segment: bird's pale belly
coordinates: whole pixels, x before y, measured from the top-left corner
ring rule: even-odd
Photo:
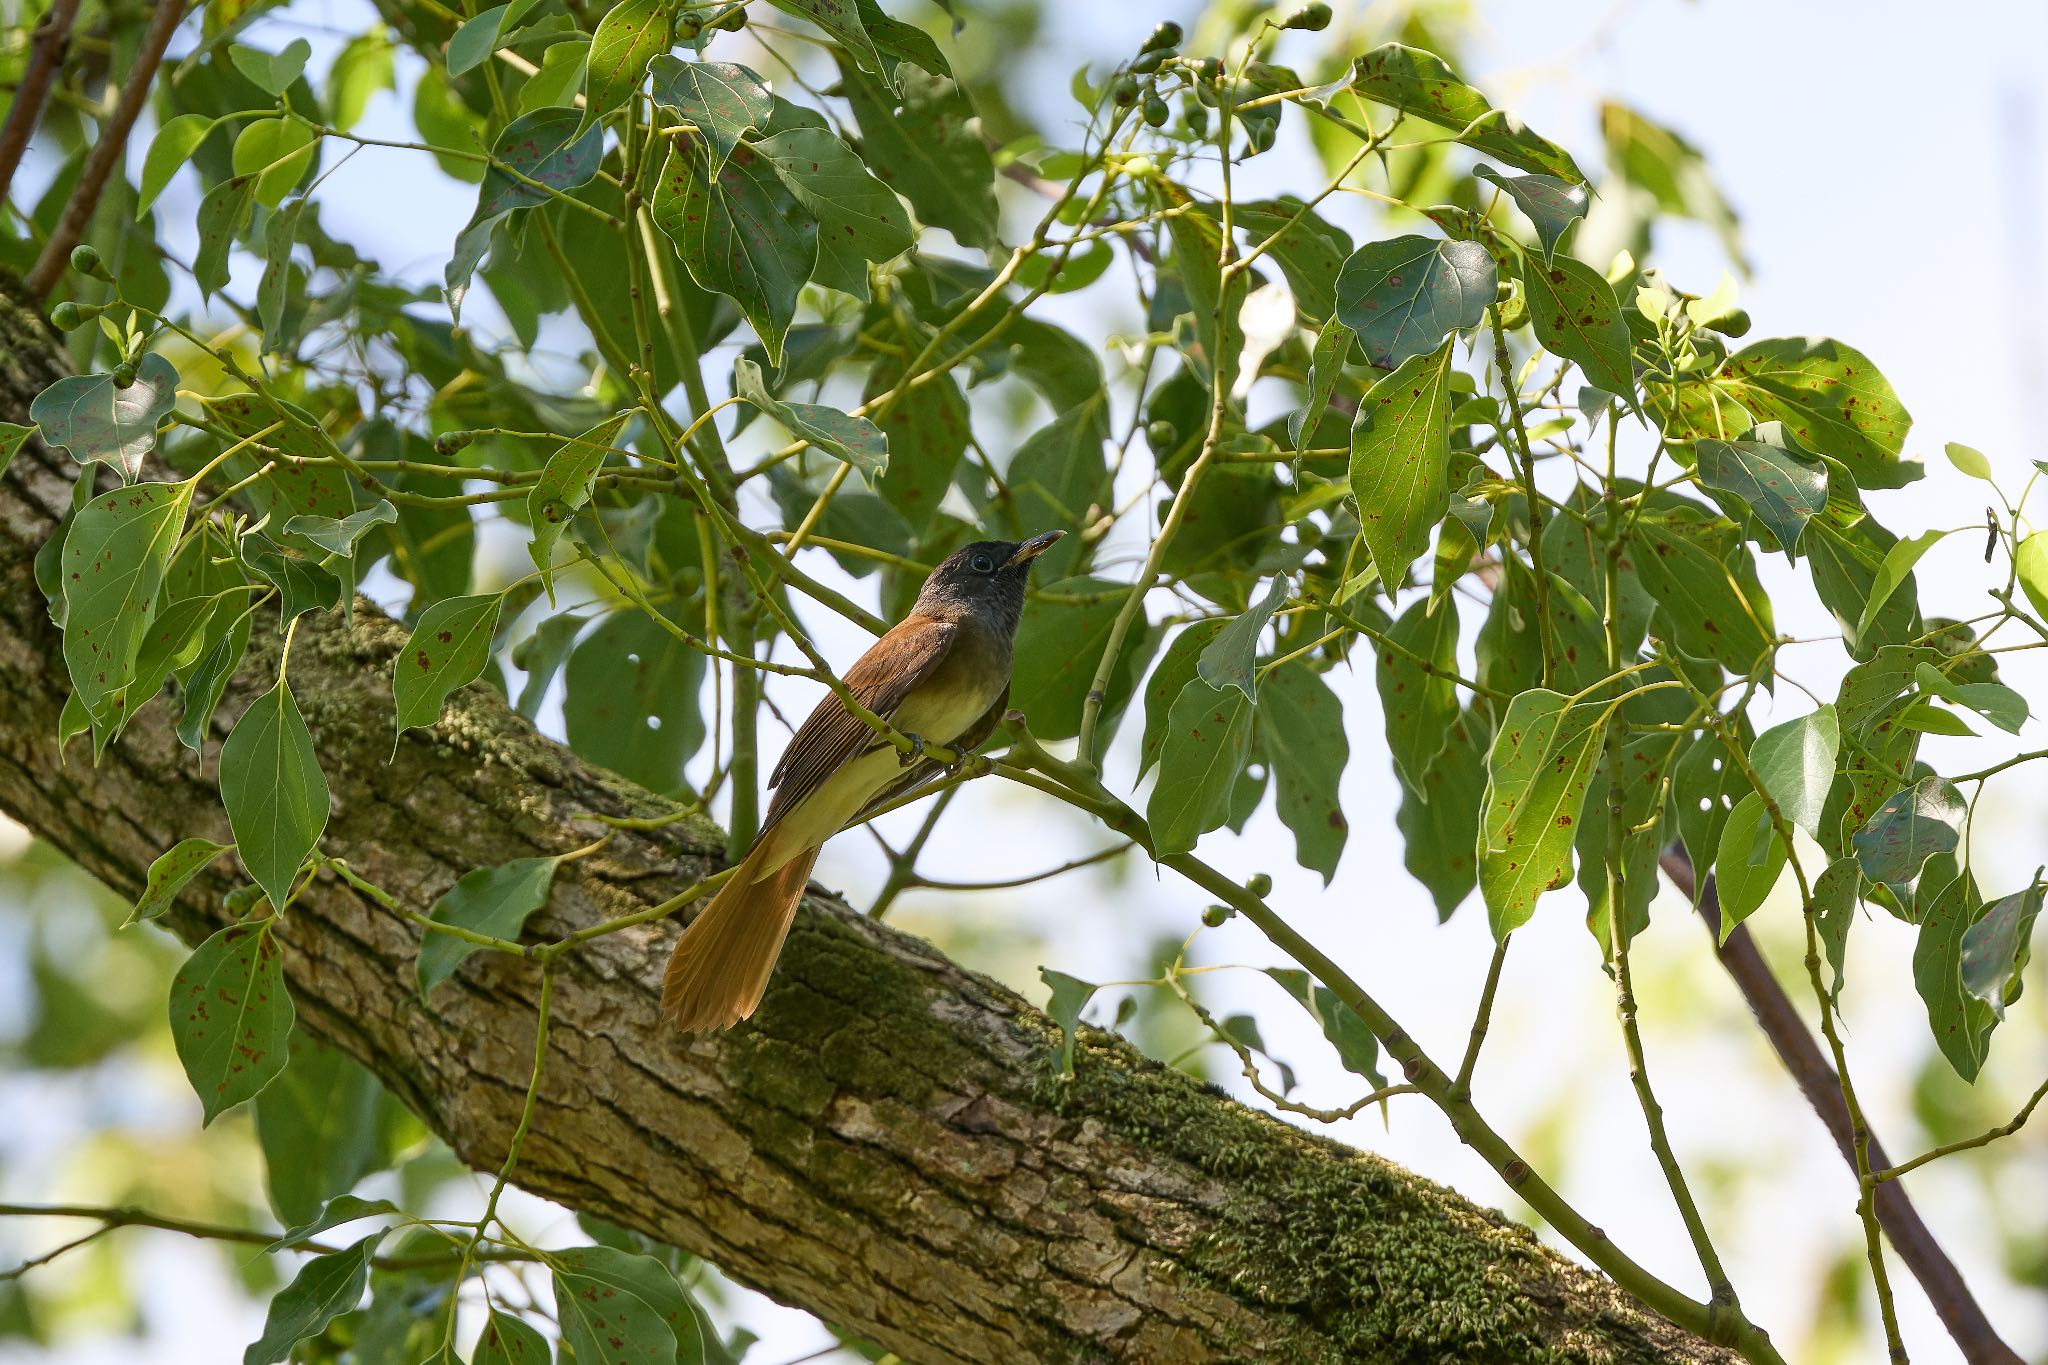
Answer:
[[[976,657],[971,648],[958,646],[889,718],[896,729],[936,745],[949,745],[976,724],[998,700],[1008,682],[1008,661]],[[903,774],[904,757],[895,747],[884,744],[850,760],[779,821],[765,836],[776,850],[763,861],[763,868],[773,868],[809,848],[815,848],[843,828],[881,792]]]

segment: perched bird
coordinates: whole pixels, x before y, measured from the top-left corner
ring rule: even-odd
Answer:
[[[836,692],[823,699],[796,733],[769,779],[775,791],[759,837],[736,871],[679,938],[665,973],[662,1011],[685,1033],[723,1029],[753,1014],[762,998],[821,844],[877,807],[934,777],[939,765],[920,753],[926,741],[963,751],[985,741],[1007,709],[1015,638],[1033,560],[1064,534],[1055,530],[1021,542],[981,540],[950,554],[927,578],[909,615],[868,649],[842,679],[859,703],[917,742],[917,750],[906,757],[847,709]]]

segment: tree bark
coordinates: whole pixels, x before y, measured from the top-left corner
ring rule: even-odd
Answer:
[[[1732,1361],[1737,1358],[1640,1309],[1610,1282],[1543,1247],[1529,1231],[1389,1163],[1279,1123],[1097,1031],[1082,1031],[1072,1080],[1056,1075],[1059,1029],[1018,995],[822,893],[812,894],[757,1019],[723,1037],[679,1040],[658,1019],[659,974],[674,927],[661,922],[597,938],[561,960],[539,1105],[513,1179],[532,1192],[691,1250],[744,1282],[918,1361]],[[335,796],[324,848],[420,910],[466,870],[588,843],[588,813],[659,815],[662,801],[550,743],[485,687],[464,690],[435,729],[406,736],[392,759],[389,672],[404,631],[362,604],[350,624],[333,615],[302,621],[289,670]],[[538,966],[479,952],[424,1004],[412,986],[419,933],[408,921],[324,877],[287,912],[278,934],[301,1025],[366,1064],[470,1165],[491,1172],[503,1161],[531,1073]],[[33,444],[17,457],[0,495],[0,806],[117,890],[134,894],[150,861],[185,835],[226,838],[211,753],[195,762],[157,716],[141,715],[95,768],[83,743],[60,756],[53,740],[67,687],[32,561],[67,504],[74,468]],[[566,865],[533,932],[548,938],[667,897],[718,865],[720,833],[701,819],[649,833],[621,833],[596,855]],[[12,295],[0,317],[0,418],[23,422],[29,398],[62,370],[53,337]],[[222,925],[233,869],[217,863],[164,921],[189,942]],[[275,673],[277,641],[260,639],[220,711],[216,739]]]

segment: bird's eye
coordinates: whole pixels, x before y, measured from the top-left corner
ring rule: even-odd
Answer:
[[[985,554],[977,553],[970,562],[971,568],[976,572],[986,574],[993,572],[994,568],[993,561]]]

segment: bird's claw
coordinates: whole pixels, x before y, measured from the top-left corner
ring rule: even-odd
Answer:
[[[910,743],[911,748],[900,756],[899,766],[906,768],[922,760],[925,756],[926,742],[923,737],[915,733],[905,732],[905,737]]]

